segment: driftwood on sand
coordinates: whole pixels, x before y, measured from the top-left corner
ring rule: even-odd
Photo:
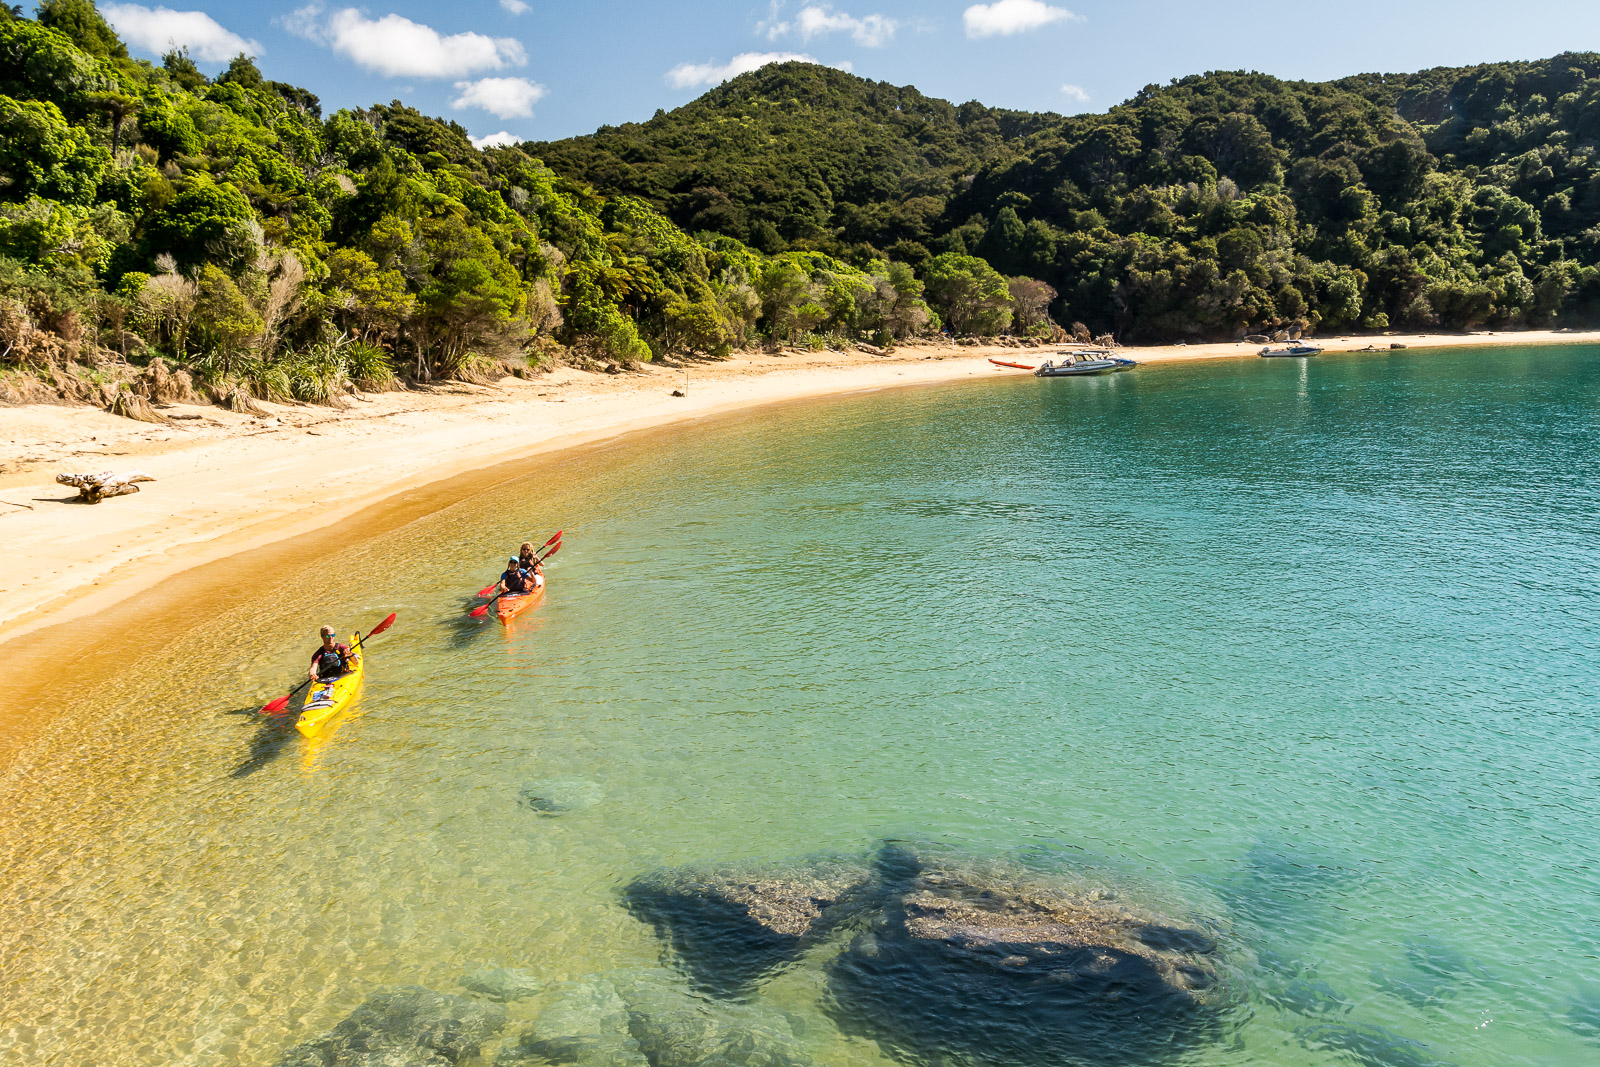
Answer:
[[[155,481],[153,477],[138,471],[120,475],[108,471],[99,473],[60,474],[56,476],[57,483],[76,487],[83,502],[95,505],[105,498],[140,492],[137,483]]]

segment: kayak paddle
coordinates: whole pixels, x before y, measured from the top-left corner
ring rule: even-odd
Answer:
[[[285,709],[294,695],[311,684],[311,678],[296,685],[287,695],[276,699],[263,706],[259,711],[263,714],[276,715]],[[363,645],[365,640],[378,635],[387,630],[396,621],[396,613],[392,613],[363,637],[357,636],[357,648]]]
[[[542,549],[560,541],[563,531],[559,529],[552,537],[538,548]],[[480,598],[489,596],[494,588],[494,583],[477,592]]]
[[[480,618],[486,615],[490,607],[506,593],[501,593],[495,595],[489,602],[474,609],[469,613],[471,618]],[[536,562],[542,562],[557,553],[562,546],[557,544],[542,556],[537,558]]]

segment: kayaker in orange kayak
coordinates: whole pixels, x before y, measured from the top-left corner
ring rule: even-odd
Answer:
[[[320,630],[322,644],[314,653],[308,673],[309,680],[314,684],[320,681],[331,681],[349,672],[359,660],[359,653],[354,653],[349,646],[335,641],[335,628],[324,625]]]
[[[542,562],[538,557],[535,549],[531,542],[524,542],[519,551],[519,567],[530,580],[531,588],[536,589],[544,586],[544,575]]]
[[[507,568],[503,573],[494,590],[496,595],[518,596],[528,594],[533,588],[532,580],[522,567],[519,557],[510,557]]]

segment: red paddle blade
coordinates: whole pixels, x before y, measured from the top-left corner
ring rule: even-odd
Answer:
[[[378,635],[384,632],[393,625],[396,619],[396,613],[392,613],[367,634],[365,639],[369,639]]]
[[[560,541],[563,531],[559,529],[555,534],[542,545],[540,547],[546,547]]]
[[[285,709],[289,703],[290,697],[286,695],[270,702],[262,707],[259,711],[263,714],[275,715]]]
[[[553,547],[542,557],[540,557],[541,561],[548,559],[557,553],[561,549],[562,545],[558,544]]]
[[[487,612],[490,605],[483,605],[473,609],[469,614],[469,617],[476,618],[482,618]]]
[[[477,592],[477,596],[481,598],[489,596],[492,592],[495,586],[492,584]]]

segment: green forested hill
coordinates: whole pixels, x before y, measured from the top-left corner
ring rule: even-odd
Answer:
[[[793,243],[863,256],[890,249],[896,239],[926,240],[952,193],[982,165],[1014,159],[1021,138],[1061,122],[1060,116],[990,109],[973,102],[958,107],[918,92],[808,63],[772,65],[724,84],[683,107],[640,124],[604,128],[593,135],[524,146],[559,172],[582,177],[603,191],[644,196],[685,228],[726,233],[770,253]]]
[[[754,239],[754,228],[770,221],[782,244],[763,228],[767,248],[808,247],[855,259],[888,253],[921,269],[931,255],[956,252],[981,256],[1003,273],[1041,278],[1060,292],[1052,313],[1134,341],[1233,336],[1248,328],[1297,324],[1323,331],[1595,322],[1600,309],[1600,56],[1586,52],[1543,60],[1304,84],[1251,73],[1214,73],[1150,87],[1107,114],[1061,118],[960,108],[836,72],[790,64],[737,78],[701,100],[649,122],[531,148],[558,172],[644,197],[682,223]],[[719,211],[727,188],[758,190],[756,198]],[[941,151],[917,164],[930,138]],[[908,120],[894,107],[915,100]]]

